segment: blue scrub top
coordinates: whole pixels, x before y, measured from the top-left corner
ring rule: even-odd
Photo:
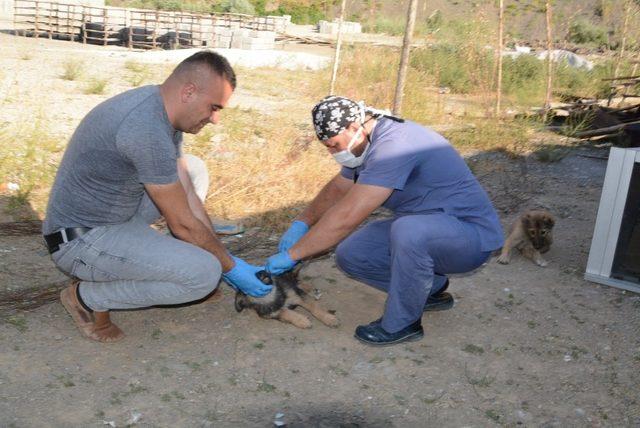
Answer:
[[[343,167],[340,175],[350,180],[357,176],[356,183],[378,186],[393,189],[391,196],[386,200],[383,206],[393,211],[397,216],[442,212],[468,223],[474,224],[479,233],[482,251],[493,251],[503,246],[503,231],[498,217],[488,196],[459,154],[444,137],[433,131],[411,121],[397,122],[383,117],[379,119],[372,133],[370,147],[362,165],[354,169]]]

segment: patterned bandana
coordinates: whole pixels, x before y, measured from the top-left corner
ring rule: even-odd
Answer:
[[[402,122],[404,120],[391,116],[388,112],[365,106],[364,102],[357,103],[349,99],[338,96],[327,96],[312,108],[312,119],[317,136],[319,140],[324,141],[341,133],[352,123],[364,124],[366,115],[369,114],[376,118],[383,116]]]

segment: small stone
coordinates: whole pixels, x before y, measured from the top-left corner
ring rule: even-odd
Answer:
[[[584,417],[586,414],[585,410],[581,408],[576,408],[575,411],[576,415],[580,417]]]
[[[64,338],[60,335],[55,335],[54,338],[54,340],[61,340]]]
[[[568,354],[567,353],[564,357],[564,361],[566,362],[570,362],[572,359],[572,357]]]

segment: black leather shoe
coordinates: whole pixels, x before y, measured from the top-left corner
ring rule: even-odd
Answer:
[[[421,325],[421,320],[419,320],[405,328],[395,333],[390,333],[383,329],[378,319],[370,324],[358,326],[355,331],[355,338],[370,345],[379,346],[391,345],[407,341],[415,341],[421,339],[424,335],[423,329]]]
[[[431,311],[441,311],[451,309],[454,305],[454,298],[450,293],[446,292],[440,292],[435,295],[429,296],[423,310],[424,312]]]
[[[441,311],[451,309],[454,305],[454,301],[453,296],[449,293],[445,292],[449,285],[449,281],[447,278],[444,286],[436,293],[428,297],[427,301],[423,309],[423,312],[432,311]]]

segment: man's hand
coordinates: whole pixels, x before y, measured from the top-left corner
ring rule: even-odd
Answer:
[[[288,230],[284,233],[279,243],[278,250],[280,252],[289,250],[292,246],[302,238],[309,230],[309,226],[304,222],[299,220],[295,220],[291,225]]]
[[[256,273],[264,269],[260,267],[254,266],[247,263],[243,260],[234,256],[231,257],[235,263],[234,267],[222,275],[224,280],[233,288],[253,297],[262,297],[270,293],[272,289],[272,286],[265,284],[256,277]]]
[[[270,274],[275,275],[279,275],[292,269],[293,269],[298,262],[292,259],[288,251],[283,251],[270,257],[267,261],[265,268]]]

